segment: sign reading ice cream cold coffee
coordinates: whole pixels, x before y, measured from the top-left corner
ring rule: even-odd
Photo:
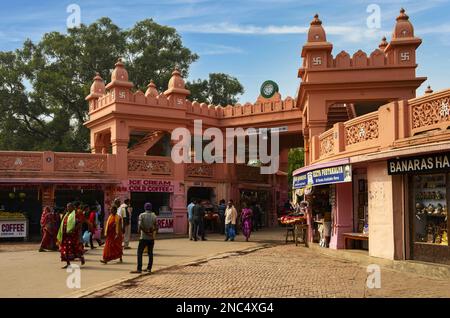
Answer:
[[[429,172],[450,171],[450,153],[439,153],[437,154],[432,154],[424,156],[407,157],[403,158],[393,159],[388,160],[388,174],[390,175],[410,173]]]
[[[131,179],[130,181],[129,179],[128,190],[130,192],[169,192],[169,193],[174,191],[174,186],[171,181],[160,180],[138,179]]]

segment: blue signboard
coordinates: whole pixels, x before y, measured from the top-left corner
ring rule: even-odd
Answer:
[[[330,184],[346,182],[352,182],[352,170],[350,164],[345,164],[347,165],[342,165],[324,168],[314,170],[302,173],[293,177],[293,188],[296,189],[305,188],[306,186],[310,186]]]

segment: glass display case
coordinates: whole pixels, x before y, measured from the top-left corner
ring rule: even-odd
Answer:
[[[431,175],[417,175],[412,177],[412,185],[411,189],[412,198],[414,198],[412,240],[416,243],[439,245],[444,245],[448,246],[448,227],[447,196],[446,174],[433,174]]]

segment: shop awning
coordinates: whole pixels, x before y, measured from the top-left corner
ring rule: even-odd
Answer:
[[[299,189],[310,186],[332,184],[352,181],[352,171],[349,158],[341,159],[324,163],[312,165],[298,169],[293,172],[293,189]]]
[[[293,176],[299,175],[299,174],[310,171],[318,169],[330,167],[335,166],[349,164],[351,159],[347,158],[343,158],[345,159],[340,159],[323,163],[316,164],[307,166],[297,169],[293,172]]]

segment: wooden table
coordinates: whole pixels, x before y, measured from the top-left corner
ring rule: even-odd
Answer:
[[[361,241],[368,241],[369,239],[369,238],[368,234],[360,233],[345,233],[343,234],[344,240],[344,248],[347,249],[348,247],[348,241],[354,240]]]
[[[286,243],[288,243],[288,238],[290,231],[293,235],[293,240],[295,243],[297,247],[298,245],[300,236],[302,239],[302,244],[305,244],[306,247],[308,247],[307,232],[308,234],[308,226],[307,224],[299,223],[294,223],[286,228],[287,232],[286,233]]]

